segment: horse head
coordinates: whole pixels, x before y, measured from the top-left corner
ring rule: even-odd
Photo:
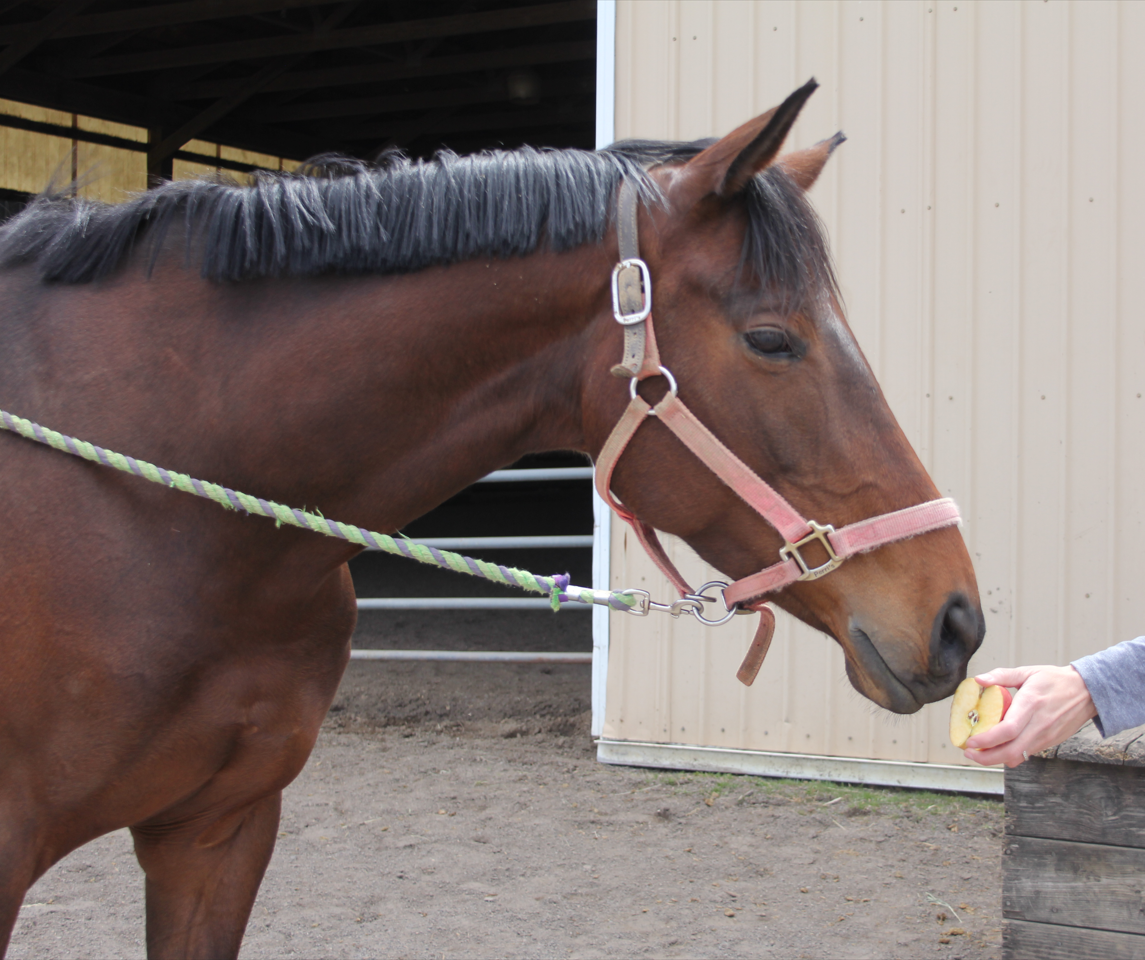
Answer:
[[[588,403],[590,439],[599,452],[618,417],[620,399],[630,386],[652,405],[675,387],[697,420],[803,517],[835,529],[936,500],[940,495],[899,426],[844,316],[819,222],[805,196],[843,136],[780,157],[780,147],[814,85],[814,80],[775,108],[716,141],[687,145],[619,144],[612,149],[644,155],[652,187],[639,209],[639,255],[647,264],[659,359],[635,381],[618,386],[605,372],[618,358],[616,324],[600,340],[591,392],[617,398],[605,408]],[[834,637],[844,650],[848,675],[856,690],[893,712],[910,713],[953,692],[985,631],[973,566],[959,531],[949,524],[833,562],[825,539],[812,540],[798,552],[802,568],[831,575],[805,576],[771,596],[774,602],[806,623]],[[617,459],[610,489],[639,521],[683,538],[703,559],[732,578],[745,578],[779,561],[786,538],[695,455],[659,417],[648,416]]]

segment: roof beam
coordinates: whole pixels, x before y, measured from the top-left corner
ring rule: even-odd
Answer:
[[[563,2],[484,12],[356,27],[332,31],[320,36],[314,34],[219,43],[77,61],[59,58],[52,61],[51,68],[73,78],[103,76],[168,69],[175,67],[298,54],[404,42],[435,37],[477,33],[596,19],[596,0],[563,0]]]
[[[64,25],[54,36],[61,38],[86,36],[125,31],[133,32],[163,26],[242,16],[258,13],[311,6],[329,2],[329,0],[189,0],[189,2],[155,3],[132,9],[76,17]],[[0,25],[0,45],[19,42],[36,27],[36,23]]]
[[[264,92],[299,90],[445,75],[478,71],[594,59],[596,55],[596,44],[594,40],[548,44],[431,58],[419,64],[371,64],[291,72],[264,86]],[[168,98],[179,100],[196,100],[226,95],[240,80],[207,80],[188,84],[167,93]]]
[[[184,123],[148,149],[148,165],[153,167],[178,151],[180,147],[213,125],[259,91],[268,83],[298,63],[302,55],[283,58],[265,66],[230,95],[216,101],[212,105]]]
[[[0,74],[5,73],[31,53],[41,44],[57,34],[66,23],[94,0],[64,0],[46,16],[28,27],[20,39],[10,43],[0,56]]]
[[[184,123],[149,149],[148,162],[150,169],[158,169],[161,164],[184,144],[210,127],[263,88],[268,83],[294,66],[304,58],[305,54],[296,54],[279,58],[275,61],[264,66],[236,89]],[[315,36],[327,35],[350,15],[358,5],[358,0],[352,0],[341,4],[317,25],[313,32]]]

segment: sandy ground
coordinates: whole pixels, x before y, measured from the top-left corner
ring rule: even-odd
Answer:
[[[703,774],[674,774],[598,764],[588,733],[588,667],[355,663],[350,670],[309,765],[287,792],[280,840],[248,928],[243,957],[999,957],[1002,810],[999,801]],[[9,957],[143,957],[142,879],[124,831],[81,848],[56,866],[29,892],[10,947]],[[417,622],[393,642],[406,646],[416,640]]]

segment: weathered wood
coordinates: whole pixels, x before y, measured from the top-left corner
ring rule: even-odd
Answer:
[[[1145,955],[1145,936],[1101,930],[1080,929],[1053,924],[1035,923],[1013,920],[1003,920],[1003,960],[1141,960]]]
[[[1037,837],[1128,847],[1145,847],[1145,768],[1112,764],[1033,758],[1005,774],[1006,833],[1014,836]]]
[[[1010,837],[1006,845],[1003,858],[1003,917],[1010,919],[1145,934],[1145,850],[1132,848],[1028,837]]]
[[[1145,767],[1145,726],[1129,729],[1107,739],[1101,738],[1091,720],[1085,724],[1077,733],[1056,747],[1050,748],[1035,755],[1042,758]]]

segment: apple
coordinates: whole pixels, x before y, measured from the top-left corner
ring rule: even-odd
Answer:
[[[994,685],[983,688],[971,677],[961,682],[953,695],[950,719],[950,739],[954,746],[963,749],[967,740],[994,727],[1003,719],[1013,699],[1007,687]]]

